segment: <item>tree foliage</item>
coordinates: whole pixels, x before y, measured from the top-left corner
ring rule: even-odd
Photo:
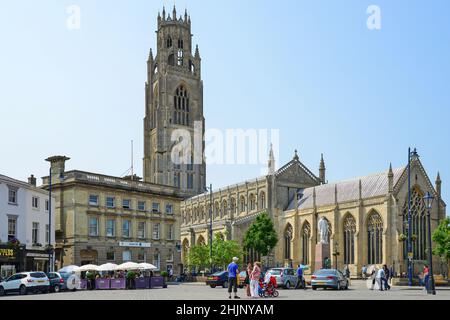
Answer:
[[[432,235],[432,239],[435,243],[435,247],[433,250],[433,254],[440,257],[448,262],[450,261],[450,217],[445,218],[439,225],[437,229],[435,229]]]
[[[233,257],[238,257],[242,261],[243,252],[241,247],[237,241],[231,240],[225,240],[221,233],[215,235],[213,242],[213,264],[218,267],[225,269],[230,262],[231,262]]]
[[[257,217],[255,221],[251,224],[244,237],[244,244],[247,249],[252,249],[264,256],[268,255],[268,254],[276,245],[278,241],[278,237],[272,221],[266,212]]]
[[[203,244],[201,245],[194,246],[189,249],[188,256],[188,265],[191,269],[192,268],[194,267],[199,269],[200,270],[204,270],[204,268],[210,264],[210,257],[209,246]]]

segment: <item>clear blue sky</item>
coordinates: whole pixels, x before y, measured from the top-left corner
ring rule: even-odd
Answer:
[[[450,1],[387,1],[383,0],[311,1],[226,1],[185,0],[176,2],[180,14],[186,6],[191,16],[195,44],[200,48],[204,86],[204,107],[207,128],[280,128],[281,142],[279,165],[291,160],[294,149],[298,149],[301,161],[317,174],[321,152],[325,155],[328,181],[334,181],[386,170],[391,161],[395,167],[407,164],[407,146],[416,146],[433,183],[439,169],[443,183],[444,200],[449,202],[450,192],[449,104],[450,100]],[[8,1],[0,1],[0,120],[1,173],[24,180],[32,173],[40,177],[47,174],[48,165],[44,160],[48,155],[63,154],[71,157],[67,168],[116,175],[122,174],[130,164],[130,140],[134,139],[137,174],[142,174],[144,97],[144,83],[146,79],[146,61],[150,46],[155,50],[156,18],[164,3],[170,12],[175,1],[50,0]],[[260,166],[228,166],[208,166],[208,182],[221,186],[259,176]],[[72,3],[81,7],[81,30],[69,31],[66,27],[66,7]],[[367,7],[373,3],[381,8],[382,30],[373,31],[366,29]]]

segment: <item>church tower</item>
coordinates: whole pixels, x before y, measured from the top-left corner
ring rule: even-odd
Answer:
[[[204,158],[204,126],[205,122],[203,114],[203,83],[201,79],[201,60],[198,45],[193,53],[190,15],[185,10],[184,17],[177,17],[175,6],[172,13],[167,15],[163,8],[162,16],[158,13],[157,46],[157,51],[154,57],[151,48],[147,64],[148,74],[145,89],[144,148],[144,182],[167,185],[179,188],[186,197],[196,195],[204,192],[206,183],[206,168]],[[190,139],[190,147],[181,151],[175,146],[187,143],[188,139],[177,137],[180,132],[187,134]]]

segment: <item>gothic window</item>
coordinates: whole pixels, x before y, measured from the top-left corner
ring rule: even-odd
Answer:
[[[225,199],[222,203],[222,207],[221,216],[227,216],[228,212],[228,205],[226,200]]]
[[[189,60],[189,68],[191,72],[195,74],[195,66],[193,62],[191,61],[193,60]]]
[[[254,194],[250,194],[250,211],[252,211],[256,209],[256,199]]]
[[[372,212],[368,218],[367,228],[368,236],[368,264],[380,264],[383,260],[382,250],[383,222],[381,216],[376,212]]]
[[[259,207],[260,211],[261,209],[265,209],[266,207],[265,192],[263,191],[261,191],[259,197]]]
[[[175,64],[175,58],[173,53],[169,55],[168,59],[168,63],[170,66],[174,66]]]
[[[189,118],[189,99],[187,91],[183,85],[180,85],[176,90],[174,97],[174,109],[173,116],[174,124],[183,125],[189,126],[190,121]]]
[[[240,199],[240,212],[244,212],[246,211],[245,207],[246,207],[245,201],[245,197],[243,196],[241,196]]]
[[[178,41],[178,48],[183,49],[183,41],[184,40],[180,39]]]
[[[427,260],[425,249],[426,251],[427,245],[426,238],[427,226],[425,210],[425,204],[423,198],[423,194],[419,188],[415,187],[411,189],[411,230],[412,244],[413,260]],[[406,199],[403,209],[403,234],[408,236],[408,200]],[[403,245],[404,257],[407,257],[408,247],[407,249],[408,243],[406,240]]]
[[[206,244],[206,242],[203,236],[201,235],[200,235],[197,241],[197,245],[202,246]]]
[[[235,213],[236,211],[236,200],[235,198],[231,198],[230,201],[230,211],[231,213]]]
[[[310,242],[309,244],[311,233],[311,229],[310,225],[307,221],[303,224],[301,236],[302,236],[302,264],[306,265],[309,264],[309,248]]]
[[[293,233],[292,226],[289,224],[288,224],[285,229],[284,236],[284,258],[287,259],[291,259],[291,244]]]
[[[356,222],[353,216],[349,214],[345,219],[344,222],[344,263],[347,264],[354,264],[354,248],[356,228]]]
[[[169,35],[169,37],[166,41],[166,44],[167,48],[173,47],[172,46],[172,39]]]
[[[219,202],[215,202],[215,217],[219,217],[220,215],[220,207]]]
[[[179,49],[177,53],[177,64],[178,66],[182,66],[183,64],[183,50],[181,49]]]

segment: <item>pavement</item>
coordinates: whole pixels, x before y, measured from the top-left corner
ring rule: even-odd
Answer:
[[[11,295],[0,297],[0,301],[7,300],[224,300],[229,301],[227,290],[219,287],[213,289],[203,283],[182,283],[175,285],[170,285],[165,289],[127,290],[104,290],[65,292],[45,294],[30,294],[25,296]],[[391,300],[450,300],[450,287],[437,287],[437,295],[428,295],[421,287],[393,287],[388,291],[370,290],[367,286],[367,282],[362,280],[353,280],[349,289],[338,291],[329,289],[325,290],[321,289],[314,291],[309,288],[307,290],[279,289],[280,294],[277,300]],[[245,290],[239,289],[238,293],[244,301],[250,299],[245,297]]]

